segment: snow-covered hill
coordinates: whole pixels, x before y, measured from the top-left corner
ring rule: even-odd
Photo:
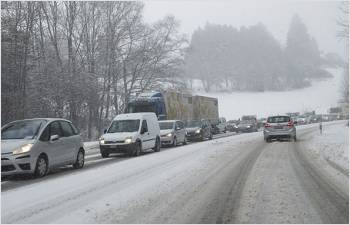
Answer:
[[[227,119],[237,119],[244,115],[256,115],[259,117],[265,117],[274,114],[283,114],[289,112],[300,112],[316,110],[316,113],[327,113],[327,109],[336,106],[341,96],[340,90],[342,78],[342,69],[328,69],[335,77],[319,81],[314,81],[311,86],[303,89],[281,92],[272,91],[262,92],[241,92],[225,93],[219,92],[213,93],[207,93],[201,90],[197,91],[200,87],[195,87],[194,94],[219,98],[219,115],[224,117]],[[198,83],[198,81],[193,83]]]

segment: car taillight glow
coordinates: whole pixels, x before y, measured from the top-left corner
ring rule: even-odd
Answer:
[[[289,121],[287,126],[290,127],[292,127],[294,125],[292,121]]]
[[[268,122],[267,124],[266,122],[265,127],[271,127],[271,126]]]

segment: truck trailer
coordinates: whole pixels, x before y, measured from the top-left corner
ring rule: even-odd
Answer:
[[[157,116],[159,120],[181,120],[185,121],[189,120],[212,119],[216,119],[219,117],[218,110],[218,102],[217,98],[195,95],[194,96],[188,93],[182,93],[174,91],[152,91],[154,92],[142,93],[135,97],[131,99],[127,106],[126,111],[127,113],[148,112],[154,112]]]

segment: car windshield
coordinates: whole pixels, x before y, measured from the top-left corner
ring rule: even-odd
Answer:
[[[4,126],[1,131],[1,138],[2,140],[11,139],[34,139],[38,134],[40,130],[46,122],[45,120],[22,120],[24,121],[19,121],[10,123]]]
[[[107,132],[108,133],[113,133],[130,132],[136,132],[139,130],[140,120],[138,119],[136,120],[119,120],[113,121],[113,122]]]
[[[242,119],[243,121],[246,120],[248,121],[255,120],[257,119],[253,116],[242,116]]]
[[[173,129],[173,127],[174,123],[172,122],[159,122],[160,130],[164,130]]]
[[[201,121],[188,121],[186,125],[186,127],[190,128],[191,127],[201,127]]]
[[[290,117],[286,116],[276,116],[274,117],[269,117],[267,122],[270,123],[281,123],[288,122],[290,121]]]

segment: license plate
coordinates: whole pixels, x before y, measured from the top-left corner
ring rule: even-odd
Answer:
[[[283,129],[283,126],[276,126],[273,128],[278,129]]]

